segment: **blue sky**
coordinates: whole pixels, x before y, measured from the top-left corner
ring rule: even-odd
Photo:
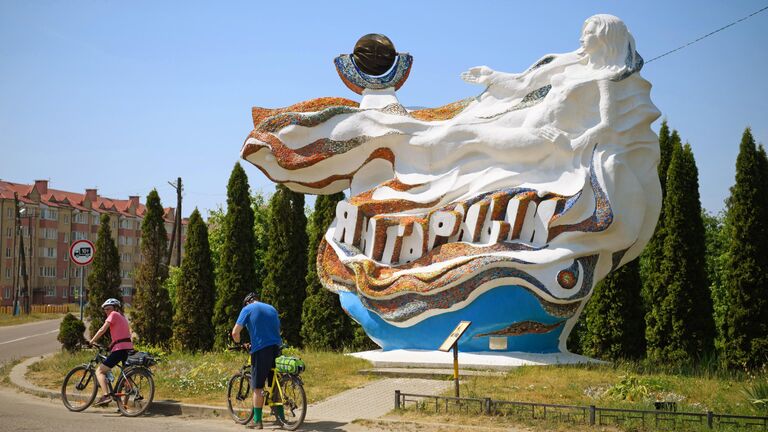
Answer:
[[[636,39],[639,52],[648,60],[768,5],[768,1],[517,1],[262,2],[252,1],[208,2],[186,1],[0,1],[0,179],[30,183],[35,179],[51,179],[51,188],[78,191],[97,186],[101,195],[120,198],[158,188],[165,206],[175,205],[175,192],[166,182],[181,176],[185,183],[184,215],[196,207],[205,211],[225,202],[226,182],[244,139],[251,129],[250,107],[278,107],[321,96],[357,97],[340,82],[331,61],[337,54],[350,52],[360,35],[376,32],[390,36],[398,50],[410,52],[415,60],[409,80],[397,94],[406,106],[435,106],[480,93],[481,88],[461,82],[458,75],[469,67],[484,64],[508,73],[521,71],[545,53],[570,51],[577,48],[582,21],[594,13],[611,13],[623,19]],[[735,161],[743,128],[750,125],[758,142],[768,141],[768,15],[768,10],[690,47],[646,65],[642,73],[653,85],[652,98],[669,122],[693,148],[699,169],[702,204],[709,211],[719,211],[734,181]],[[253,190],[273,191],[273,185],[254,167],[244,164]]]

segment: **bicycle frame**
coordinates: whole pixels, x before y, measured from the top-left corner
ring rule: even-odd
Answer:
[[[87,363],[82,365],[95,374],[93,375],[91,373],[85,374],[83,378],[86,382],[81,382],[77,384],[77,388],[81,390],[87,387],[90,382],[91,376],[95,377],[96,371],[101,363],[108,357],[99,350],[96,354],[94,358]],[[126,395],[113,393],[116,386],[113,387],[113,382],[118,383],[124,380],[126,383],[126,387],[130,389],[132,385],[126,374],[133,366],[124,366],[123,362],[122,362],[114,367],[119,368],[119,373],[116,377],[117,379],[111,381],[107,378],[107,385],[109,390],[109,394],[115,397],[121,397]],[[151,370],[147,368],[150,374],[152,374]],[[100,386],[97,379],[96,384]]]
[[[282,401],[284,400],[284,393],[279,381],[282,376],[275,367],[271,369],[272,377],[272,384],[267,388],[262,389],[264,397],[264,405],[271,407],[283,405]],[[243,376],[251,374],[252,363],[249,355],[247,364],[242,367]],[[269,396],[273,396],[275,388],[276,386],[279,397],[279,402],[268,401]],[[242,392],[242,387],[238,390],[238,395]],[[250,380],[247,385],[250,386]]]

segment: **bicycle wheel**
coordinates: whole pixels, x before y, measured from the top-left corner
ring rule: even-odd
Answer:
[[[62,401],[68,410],[78,412],[82,411],[89,407],[93,402],[96,396],[98,385],[94,372],[88,365],[80,365],[69,371],[64,380],[61,390]]]
[[[277,419],[286,430],[295,430],[300,427],[304,420],[306,415],[307,403],[305,392],[301,380],[296,376],[286,374],[280,377],[280,384],[283,390],[284,420]]]
[[[231,416],[236,423],[245,425],[251,420],[253,416],[251,388],[250,385],[250,373],[241,373],[236,374],[229,379],[227,390],[227,404],[228,410]]]
[[[129,417],[133,417],[141,415],[148,409],[152,402],[154,395],[154,381],[150,371],[143,367],[135,367],[125,371],[125,378],[121,377],[115,389],[115,394],[119,411],[124,415]]]

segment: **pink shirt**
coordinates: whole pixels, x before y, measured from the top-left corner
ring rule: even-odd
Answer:
[[[110,333],[112,341],[115,341],[123,339],[130,339],[131,335],[128,320],[120,313],[116,311],[112,311],[106,319],[110,326]],[[121,342],[113,345],[110,352],[113,352],[119,350],[132,349],[134,348],[132,342]]]

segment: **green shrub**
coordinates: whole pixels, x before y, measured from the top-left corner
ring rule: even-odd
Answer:
[[[71,313],[67,313],[61,323],[57,340],[62,343],[62,348],[70,352],[74,352],[78,349],[78,345],[85,342],[85,339],[83,335],[85,331],[85,324],[73,315]]]
[[[750,386],[745,388],[744,392],[748,400],[755,410],[768,415],[768,378],[763,378],[765,379],[753,381]]]

